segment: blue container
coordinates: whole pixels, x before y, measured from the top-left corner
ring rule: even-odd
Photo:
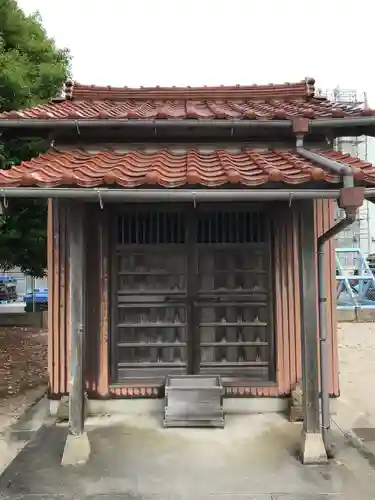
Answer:
[[[48,289],[41,289],[38,288],[34,289],[34,294],[31,292],[26,293],[23,298],[23,299],[26,304],[29,303],[33,303],[33,299],[36,303],[47,303],[48,301]]]

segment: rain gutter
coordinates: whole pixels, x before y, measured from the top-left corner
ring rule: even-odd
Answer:
[[[30,187],[5,187],[0,189],[0,198],[13,198],[76,199],[91,201],[104,200],[112,202],[120,201],[127,202],[193,202],[211,202],[252,201],[272,200],[289,201],[308,199],[340,199],[340,189],[321,190],[303,189],[263,189],[259,188],[253,189],[230,190],[226,189],[178,189],[172,188],[157,189],[101,188],[52,188]],[[375,197],[375,188],[365,188],[364,193],[365,197]]]
[[[318,314],[320,353],[320,376],[321,398],[321,415],[322,437],[327,453],[331,455],[330,446],[328,439],[328,433],[330,429],[330,410],[329,387],[329,377],[330,363],[329,346],[327,340],[327,296],[325,266],[325,255],[324,251],[325,243],[331,239],[354,222],[356,218],[357,206],[348,206],[344,208],[346,216],[318,238],[317,243],[318,287],[319,315]],[[343,177],[344,188],[353,192],[354,184],[354,178],[353,171],[349,165],[342,164],[306,149],[303,146],[303,137],[299,136],[297,139],[296,148],[297,152],[302,156]],[[370,191],[370,189],[363,191]]]
[[[0,129],[29,127],[34,128],[45,128],[52,127],[57,129],[76,128],[78,127],[82,129],[89,128],[128,128],[136,127],[139,128],[162,128],[166,127],[181,128],[188,128],[192,127],[197,128],[260,128],[264,127],[271,128],[292,128],[292,122],[289,120],[271,120],[245,119],[241,120],[221,119],[210,120],[202,119],[156,119],[152,120],[136,119],[78,119],[74,120],[68,119],[35,119],[24,118],[20,119],[0,119]]]
[[[309,129],[326,128],[338,128],[345,127],[368,126],[375,125],[375,116],[363,116],[359,117],[335,118],[326,118],[328,119],[320,118],[309,121]]]
[[[78,127],[82,129],[91,128],[130,128],[134,127],[147,128],[162,128],[166,127],[181,128],[187,128],[191,127],[198,128],[261,128],[292,129],[293,124],[293,120],[287,119],[199,119],[192,118],[168,119],[113,119],[109,118],[95,119],[65,119],[49,118],[45,119],[33,118],[24,118],[6,119],[0,119],[0,129],[13,128],[28,128],[26,127],[41,129],[45,128],[66,129]],[[375,125],[375,116],[362,116],[360,117],[336,118],[320,118],[308,120],[309,130],[332,128],[350,127]]]
[[[289,201],[307,199],[338,199],[340,195],[340,189],[327,190],[281,189],[268,190],[259,188],[253,189],[214,189],[210,190],[204,189],[182,189],[166,188],[162,189],[96,188],[51,188],[29,187],[5,187],[0,189],[0,198],[52,198],[79,199],[89,201],[103,200],[114,202],[118,201],[139,203],[140,202],[223,202],[240,201],[285,200]],[[372,192],[375,196],[375,187]]]

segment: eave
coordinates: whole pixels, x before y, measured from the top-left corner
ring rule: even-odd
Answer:
[[[29,137],[36,136],[44,138],[49,138],[58,136],[67,138],[81,136],[89,137],[104,135],[113,137],[115,141],[139,138],[143,140],[151,140],[156,137],[164,139],[182,138],[188,140],[195,140],[202,137],[209,139],[217,138],[219,133],[221,139],[242,138],[282,137],[286,139],[295,137],[292,119],[272,120],[249,119],[241,120],[222,119],[208,120],[186,119],[161,119],[153,120],[131,119],[25,119],[8,119],[0,120],[0,133],[12,134],[13,130],[19,137]],[[365,135],[375,137],[375,116],[362,117],[318,119],[309,119],[308,124],[309,131],[305,137],[310,139],[321,140],[327,137],[331,139],[338,137]]]

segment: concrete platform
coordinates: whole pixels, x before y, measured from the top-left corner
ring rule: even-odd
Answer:
[[[167,500],[220,500],[331,500],[360,498],[364,500],[375,497],[375,473],[355,450],[348,448],[338,439],[339,452],[337,461],[323,466],[304,466],[296,458],[302,426],[287,422],[280,415],[259,415],[227,416],[225,429],[163,429],[159,418],[134,416],[96,417],[88,419],[87,431],[91,446],[91,454],[88,462],[80,467],[61,467],[61,459],[68,430],[67,425],[54,425],[42,428],[31,443],[21,452],[0,478],[0,498],[24,500],[34,498],[90,499]]]

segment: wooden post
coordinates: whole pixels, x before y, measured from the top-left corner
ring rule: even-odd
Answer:
[[[100,268],[100,285],[99,289],[100,297],[100,321],[99,344],[99,364],[100,368],[98,386],[98,391],[101,396],[107,396],[109,389],[109,376],[108,357],[109,353],[108,348],[108,333],[109,326],[108,307],[109,263],[109,246],[108,237],[109,233],[108,228],[110,225],[108,219],[108,213],[101,209],[98,218],[98,232]]]
[[[61,465],[76,465],[85,463],[89,459],[90,449],[89,441],[84,430],[85,399],[84,392],[84,363],[85,353],[84,349],[85,319],[85,285],[84,230],[84,212],[85,204],[70,200],[67,212],[67,234],[69,281],[69,323],[70,349],[69,353],[70,369],[69,392],[69,434],[66,442]]]
[[[317,280],[315,254],[315,228],[314,203],[311,199],[300,203],[298,207],[299,217],[299,253],[300,275],[301,309],[301,344],[303,405],[304,417],[302,439],[301,456],[303,463],[308,464],[327,462],[327,456],[322,438],[320,425],[319,400],[318,342],[317,337],[318,326],[317,295]]]
[[[84,299],[85,295],[84,284],[84,236],[83,205],[76,202],[70,202],[68,210],[68,252],[69,274],[70,334],[70,376],[69,399],[69,430],[71,434],[76,435],[82,433],[84,429],[84,316],[85,310]]]

